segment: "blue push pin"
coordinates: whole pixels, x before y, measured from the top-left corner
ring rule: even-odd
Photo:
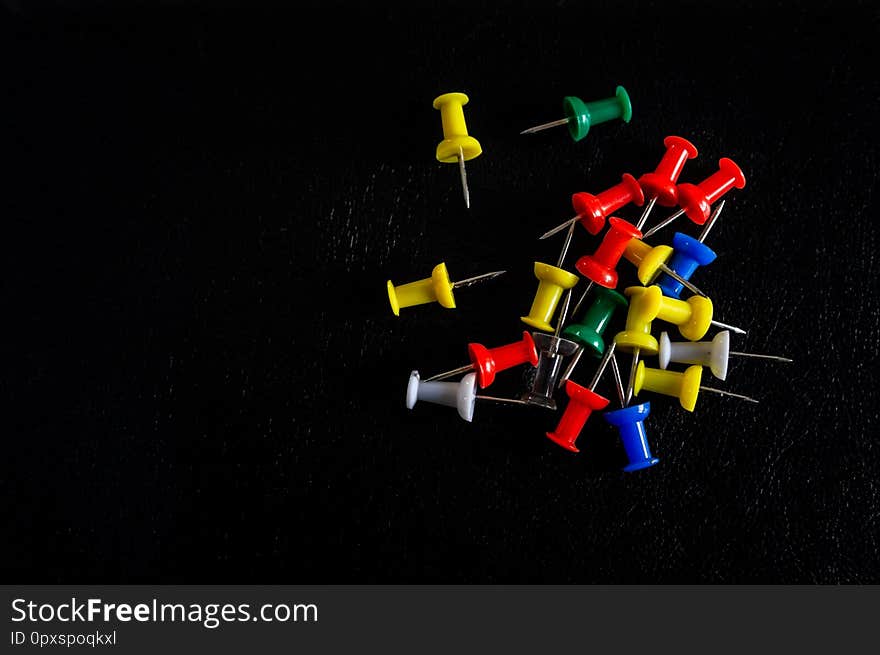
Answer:
[[[604,412],[604,417],[607,422],[617,427],[629,462],[623,469],[626,473],[650,467],[658,463],[659,459],[652,456],[643,422],[650,412],[650,402],[640,404],[609,412]]]
[[[672,242],[674,253],[671,259],[667,262],[667,266],[685,280],[689,280],[698,267],[710,264],[716,259],[717,255],[714,251],[703,243],[709,231],[722,211],[725,201],[722,201],[707,222],[699,237],[695,239],[679,232],[675,233]],[[664,296],[675,298],[679,298],[684,286],[681,282],[662,272],[655,284],[661,288]]]

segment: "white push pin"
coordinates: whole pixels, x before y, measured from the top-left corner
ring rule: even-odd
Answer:
[[[406,394],[406,407],[411,410],[419,400],[456,408],[460,416],[466,421],[471,422],[473,417],[474,408],[476,399],[487,400],[498,402],[523,405],[528,403],[520,400],[477,395],[475,391],[476,387],[476,373],[471,373],[465,376],[458,382],[433,382],[421,381],[418,371],[411,371]]]
[[[658,354],[660,369],[666,369],[670,362],[708,366],[715,377],[724,381],[727,375],[729,355],[768,359],[789,363],[794,360],[780,356],[738,352],[730,350],[730,331],[719,332],[712,341],[692,342],[671,342],[665,331],[660,334]]]

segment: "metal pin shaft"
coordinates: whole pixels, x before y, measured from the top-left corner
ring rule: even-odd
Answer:
[[[590,281],[585,290],[576,304],[574,309],[571,315],[576,315],[587,296],[595,283],[592,281]]]
[[[622,379],[616,357],[616,355],[613,355],[611,361],[612,369],[615,381],[615,385],[621,407],[625,407],[625,392],[623,388]]]
[[[464,155],[462,146],[460,146],[458,159],[462,186],[466,208],[470,209],[470,203],[469,192],[467,180]]]
[[[487,273],[455,282],[452,285],[453,289],[458,289],[467,287],[482,281],[494,278],[506,273],[506,270]]]
[[[539,240],[543,240],[560,232],[570,225],[574,225],[580,218],[580,215],[576,215],[576,216],[560,224],[548,231],[539,237]]]
[[[574,229],[577,223],[572,222],[569,229],[557,262],[556,267],[560,268],[562,267],[573,237]]]
[[[705,297],[709,297],[697,287],[687,280],[682,277],[672,269],[665,264],[659,264],[659,270],[668,275],[691,291],[693,294]]]
[[[732,356],[740,356],[745,357],[767,359],[790,363],[794,361],[792,359],[780,356],[762,354],[748,353],[733,351],[729,351],[728,354]]]
[[[589,386],[589,391],[594,391],[613,356],[616,344],[613,340],[606,349],[598,368]]]
[[[704,226],[698,238],[699,243],[703,243],[722,212],[727,199],[723,199],[717,206]]]
[[[443,380],[461,374],[465,373],[474,369],[473,363],[468,365],[464,366],[421,380],[425,382]]]
[[[625,400],[625,404],[628,406],[632,399],[633,393],[634,381],[638,363],[639,362],[640,348],[633,348],[632,355],[632,361],[627,388]]]
[[[526,401],[518,399],[508,398],[503,398],[490,396],[480,395],[476,395],[475,397],[480,400],[486,400],[496,402],[509,404],[526,405],[531,404]]]
[[[567,316],[569,306],[573,289],[569,289],[566,294],[565,299],[563,303],[554,333],[554,336],[558,338],[563,326],[565,320]]]
[[[726,324],[712,319],[711,324],[720,328],[729,330],[739,334],[746,335],[747,331],[737,327]]]
[[[758,400],[747,396],[726,391],[710,387],[700,386],[700,390],[716,393],[720,395],[728,396],[733,397],[750,402],[758,404],[759,402]]]
[[[558,388],[561,388],[569,378],[572,372],[577,365],[584,352],[584,349],[581,345],[572,357],[561,376],[558,384]]]
[[[647,220],[647,219],[657,202],[657,197],[655,196],[650,199],[638,220],[636,227],[640,232],[642,228]]]
[[[532,134],[548,129],[559,126],[565,125],[569,122],[569,118],[564,118],[535,126],[527,129],[520,132],[520,134]]]
[[[672,215],[666,219],[665,219],[649,230],[643,234],[643,240],[648,238],[674,221],[685,213],[685,209],[681,209]]]

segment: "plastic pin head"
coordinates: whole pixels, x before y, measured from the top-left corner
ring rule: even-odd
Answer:
[[[699,241],[682,233],[676,232],[673,237],[672,245],[674,253],[667,266],[685,280],[690,280],[695,271],[701,266],[708,265],[716,259],[717,255],[713,250]],[[666,296],[678,299],[685,285],[664,273],[659,276],[656,282]]]
[[[547,437],[562,447],[572,452],[579,452],[576,442],[587,420],[594,410],[602,410],[609,404],[609,400],[588,389],[568,380],[566,384],[565,391],[569,398],[569,402],[555,430],[546,434]]]
[[[463,108],[470,100],[466,94],[458,92],[453,92],[440,95],[433,100],[433,108],[440,110],[442,127],[444,138],[438,145],[436,149],[436,157],[438,161],[445,163],[457,163],[462,152],[466,162],[480,155],[482,151],[480,143],[474,138],[468,135]]]
[[[578,343],[595,357],[601,357],[605,351],[605,344],[602,336],[617,309],[628,306],[626,298],[614,290],[596,286],[595,297],[592,303],[588,308],[579,323],[574,323],[565,328],[563,335],[567,338]]]
[[[564,358],[573,355],[578,349],[577,343],[551,335],[539,333],[533,333],[533,337],[539,352],[539,358],[530,389],[522,395],[522,399],[530,404],[554,410],[557,408],[553,395],[558,377],[561,371]]]
[[[636,179],[631,174],[623,174],[621,182],[595,195],[583,192],[572,194],[572,206],[582,224],[589,233],[595,235],[599,233],[604,226],[606,218],[621,208],[630,203],[640,206],[644,203],[645,198],[641,188]]]
[[[659,273],[661,268],[673,255],[673,247],[662,245],[652,247],[640,239],[634,238],[629,241],[624,252],[624,257],[630,262],[637,267],[637,277],[643,285],[651,284]]]
[[[633,225],[617,217],[610,217],[609,222],[609,229],[594,254],[581,257],[576,263],[576,267],[580,273],[598,285],[608,288],[616,287],[618,279],[616,268],[627,246],[631,239],[641,237],[641,232]]]
[[[456,408],[461,417],[468,422],[472,421],[476,397],[475,393],[476,373],[471,373],[465,376],[458,382],[426,382],[420,381],[418,371],[411,371],[406,394],[406,405],[411,410],[419,400],[426,402],[443,405]]]
[[[617,428],[627,456],[629,464],[622,469],[626,472],[630,472],[650,467],[658,463],[659,459],[653,456],[648,441],[644,421],[650,413],[650,402],[640,404],[609,412],[603,414],[606,421]]]
[[[722,331],[715,336],[712,341],[688,342],[671,342],[666,332],[661,333],[659,341],[659,351],[658,355],[660,368],[665,370],[671,362],[704,366],[708,366],[715,377],[723,381],[727,376],[730,348],[730,332]]]
[[[657,203],[662,206],[671,207],[676,205],[678,201],[678,192],[676,183],[686,161],[697,157],[698,152],[695,146],[687,140],[677,136],[667,136],[664,140],[664,145],[667,149],[654,172],[642,175],[638,180],[646,196],[657,199]]]
[[[643,390],[679,398],[681,407],[688,411],[694,411],[700,388],[702,371],[702,367],[698,365],[690,366],[682,373],[645,367],[644,362],[639,362],[636,372],[633,388],[634,394],[638,395]]]
[[[579,280],[578,276],[568,272],[563,269],[540,262],[534,262],[534,273],[539,281],[538,288],[528,315],[520,319],[531,327],[548,332],[553,332],[554,328],[550,323],[564,291],[575,286]]]
[[[660,304],[660,308],[657,314],[658,319],[677,325],[682,336],[691,341],[697,341],[705,335],[712,323],[713,305],[711,299],[701,296],[692,296],[686,300],[682,300],[663,296]]]
[[[618,85],[615,90],[615,96],[597,101],[585,102],[576,97],[568,96],[563,99],[563,112],[568,120],[567,125],[571,138],[576,142],[581,140],[587,136],[591,126],[617,119],[620,119],[627,124],[632,118],[632,107],[630,99],[624,87]]]
[[[477,382],[480,388],[485,388],[491,385],[494,381],[496,373],[526,363],[536,366],[539,358],[534,340],[528,332],[524,331],[521,341],[491,349],[477,343],[469,343],[468,352],[477,376]]]
[[[648,287],[628,287],[624,292],[630,299],[625,328],[623,332],[618,333],[615,337],[615,342],[618,348],[625,352],[633,352],[637,350],[648,355],[657,354],[659,347],[657,340],[651,334],[652,321],[656,319],[662,300],[662,293],[657,286]]]
[[[699,225],[703,225],[711,214],[711,205],[733,188],[742,189],[745,185],[745,177],[738,165],[732,159],[722,157],[719,161],[719,170],[701,182],[697,185],[685,183],[678,186],[678,203],[690,220]]]

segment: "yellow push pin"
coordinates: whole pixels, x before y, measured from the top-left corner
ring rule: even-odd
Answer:
[[[650,284],[661,272],[665,273],[697,295],[704,296],[706,295],[689,281],[670,268],[666,263],[672,256],[674,252],[672,247],[666,245],[650,246],[641,239],[633,238],[629,242],[624,252],[624,258],[637,267],[637,276],[640,282],[645,285]]]
[[[624,294],[630,297],[630,301],[624,331],[617,334],[614,341],[619,350],[632,353],[631,367],[624,402],[627,406],[632,399],[635,377],[640,355],[643,351],[649,355],[657,354],[659,350],[659,345],[656,338],[651,335],[652,321],[657,318],[663,298],[660,288],[656,286],[644,287],[633,286],[625,289]]]
[[[465,161],[475,158],[482,153],[481,145],[476,139],[468,135],[464,116],[463,107],[469,100],[468,96],[458,91],[441,95],[434,99],[433,108],[440,110],[444,139],[438,145],[436,151],[437,160],[444,163],[453,163],[457,161],[459,165],[465,204],[468,209],[470,204],[465,165]]]
[[[398,286],[394,285],[391,280],[387,281],[388,294],[393,313],[398,317],[400,308],[435,302],[446,308],[456,308],[453,289],[461,288],[502,275],[506,272],[502,270],[484,274],[456,282],[450,280],[445,263],[441,263],[434,267],[431,277]]]
[[[539,281],[538,288],[528,315],[520,318],[524,323],[537,329],[548,332],[554,332],[554,328],[550,323],[564,291],[573,288],[579,281],[579,277],[559,267],[535,261],[534,268],[534,273]],[[560,316],[560,325],[564,318]]]
[[[637,396],[643,389],[669,396],[677,397],[682,407],[688,411],[694,411],[695,406],[700,390],[707,391],[756,403],[760,401],[750,397],[721,390],[710,387],[701,386],[702,366],[698,365],[689,366],[684,372],[676,372],[665,370],[645,367],[644,362],[639,362],[634,381],[634,392]]]

